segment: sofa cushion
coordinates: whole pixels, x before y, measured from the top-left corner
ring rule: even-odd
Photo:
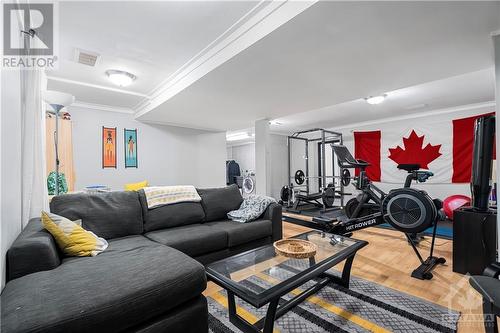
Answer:
[[[235,184],[221,188],[197,189],[202,199],[202,203],[205,214],[205,222],[226,219],[229,211],[238,209],[243,201],[240,191],[236,184]]]
[[[208,253],[227,248],[228,244],[227,237],[227,233],[220,229],[213,228],[204,224],[193,224],[191,225],[183,226],[161,230],[154,231],[146,233],[145,236],[154,241],[174,248],[187,254],[192,257]]]
[[[267,237],[272,235],[272,222],[269,220],[256,220],[251,222],[245,223],[236,222],[227,220],[215,221],[204,224],[218,230],[223,231],[227,234],[228,240],[228,246],[232,247],[247,243],[256,240]]]
[[[146,232],[160,229],[176,227],[177,226],[199,223],[203,221],[205,214],[201,203],[197,202],[184,202],[166,205],[148,209],[146,197],[144,191],[140,190],[138,192],[143,212],[144,222],[144,229]]]
[[[151,241],[142,236],[131,236],[110,241],[108,250],[95,257],[74,257],[65,259],[61,265],[53,270],[35,273],[13,280],[6,284],[1,297],[1,332],[115,332],[122,331],[139,323],[148,321],[191,299],[197,298],[206,287],[206,279],[203,266],[191,258],[176,250]]]
[[[49,231],[54,238],[60,249],[65,255],[72,256],[95,256],[104,251],[109,246],[106,240],[84,229],[80,226],[81,220],[77,221],[72,221],[59,215],[42,211],[41,214],[42,223],[46,230]]]
[[[143,230],[142,210],[137,192],[116,191],[107,193],[90,194],[84,193],[68,194],[54,197],[50,204],[51,212],[65,217],[71,220],[76,220],[81,219],[83,228],[93,232],[98,236],[108,239],[141,234]]]

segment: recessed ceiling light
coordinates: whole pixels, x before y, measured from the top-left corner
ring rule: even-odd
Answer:
[[[369,104],[374,105],[382,103],[385,100],[387,96],[386,94],[382,94],[384,95],[376,96],[372,96],[365,98],[366,102]]]
[[[136,78],[136,76],[128,72],[119,70],[108,70],[107,69],[106,74],[109,80],[115,84],[121,87],[124,87],[130,85]]]
[[[277,126],[282,125],[282,123],[276,120],[272,120],[268,123],[270,123],[270,125],[274,125]]]

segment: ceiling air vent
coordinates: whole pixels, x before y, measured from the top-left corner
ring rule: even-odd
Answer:
[[[75,58],[76,62],[81,63],[79,64],[87,65],[93,67],[95,66],[100,56],[96,53],[91,52],[79,49],[76,49],[76,54]]]

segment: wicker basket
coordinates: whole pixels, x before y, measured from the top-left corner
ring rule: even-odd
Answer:
[[[308,258],[312,257],[316,254],[317,248],[315,244],[305,240],[297,239],[285,239],[274,242],[274,247],[277,253],[280,255],[291,258],[300,259]]]

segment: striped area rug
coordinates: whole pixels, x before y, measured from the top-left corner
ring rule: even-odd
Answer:
[[[275,322],[275,332],[305,333],[320,332],[456,332],[460,313],[440,306],[422,299],[352,276],[349,289],[333,284],[328,285],[319,292],[291,310]],[[252,276],[242,281],[247,287],[258,291],[296,274],[297,270],[305,261],[292,259],[285,262],[281,265]],[[227,299],[225,291],[221,291],[207,298],[209,311],[209,327],[211,333],[220,333],[241,332],[229,322],[227,310]],[[255,322],[266,314],[267,306],[257,309],[236,297],[238,314],[250,322]],[[315,282],[310,282],[297,289],[282,298],[289,299],[311,286]]]

